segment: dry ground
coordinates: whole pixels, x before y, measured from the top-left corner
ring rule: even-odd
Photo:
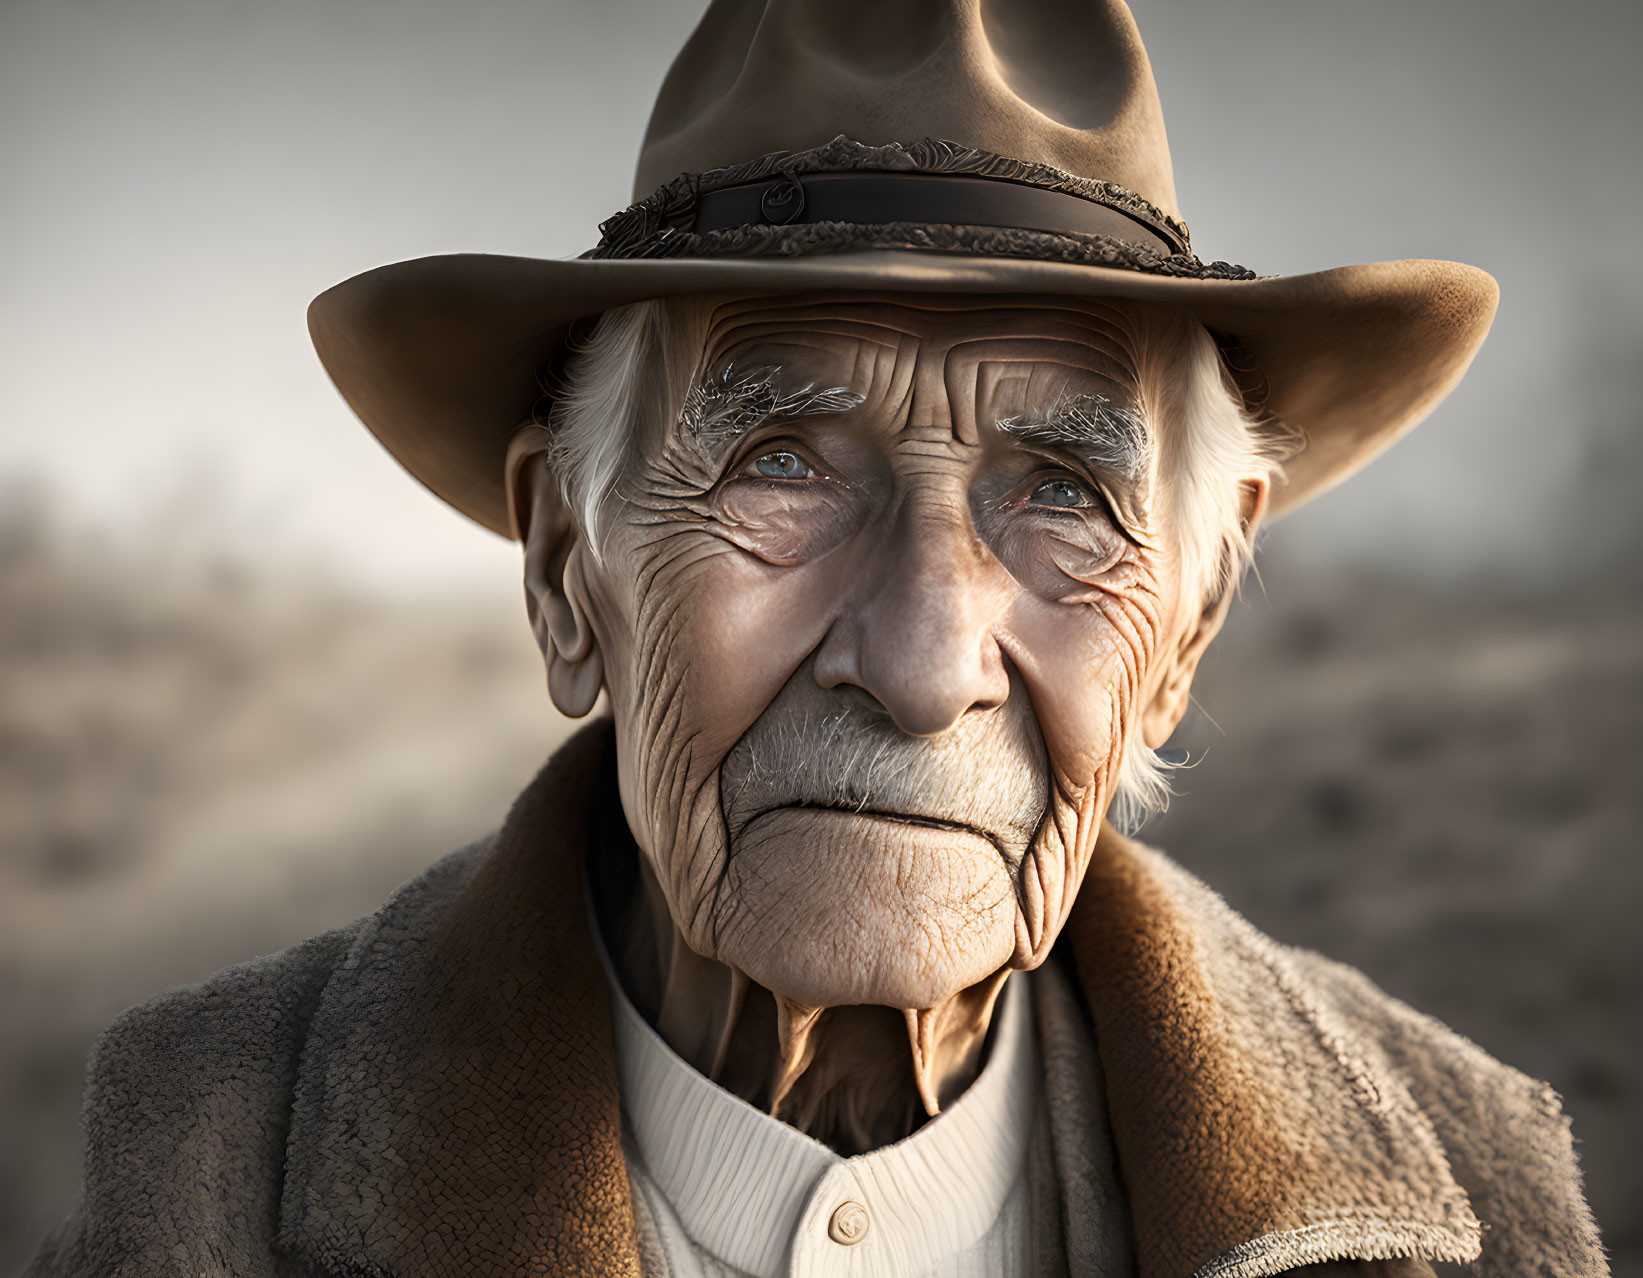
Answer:
[[[538,666],[511,602],[372,603],[302,582],[123,557],[90,559],[16,531],[0,539],[0,1120],[0,1272],[11,1272],[70,1198],[78,1173],[77,1103],[83,1058],[97,1030],[130,1001],[357,916],[443,851],[490,827],[565,728],[547,711]],[[1583,1139],[1592,1197],[1623,1273],[1640,1274],[1638,1157],[1639,840],[1643,832],[1643,602],[1589,597],[1552,606],[1412,594],[1382,585],[1293,583],[1242,605],[1199,684],[1203,707],[1183,734],[1202,762],[1182,778],[1176,808],[1148,831],[1273,935],[1338,955],[1564,1093]]]

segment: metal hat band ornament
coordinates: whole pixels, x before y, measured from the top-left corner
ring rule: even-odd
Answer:
[[[600,225],[601,239],[585,260],[734,256],[797,256],[873,248],[991,255],[1106,266],[1194,279],[1253,280],[1255,272],[1223,262],[1204,263],[1192,255],[1187,227],[1132,191],[1111,183],[945,141],[869,146],[841,136],[824,146],[796,152],[775,152],[744,163],[680,176]]]

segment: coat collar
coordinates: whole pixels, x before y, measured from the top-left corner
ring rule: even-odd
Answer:
[[[1076,957],[1080,986],[1093,1020],[1116,1149],[1130,1201],[1142,1278],[1254,1278],[1336,1258],[1470,1261],[1481,1251],[1481,1229],[1427,1115],[1412,1097],[1395,1062],[1362,1027],[1390,1002],[1349,969],[1272,942],[1168,857],[1104,829],[1063,936]],[[1373,999],[1347,1008],[1367,988]]]
[[[587,846],[587,801],[610,743],[609,725],[595,725],[568,742],[519,798],[493,841],[452,855],[396,894],[366,925],[321,998],[299,1070],[281,1209],[280,1243],[319,1272],[355,1278],[399,1278],[403,1275],[639,1275],[639,1262],[628,1182],[619,1143],[619,1110],[609,1003],[586,921],[579,851]]]
[[[591,795],[613,746],[608,722],[579,732],[521,795],[495,839],[451,855],[398,893],[366,923],[324,992],[302,1059],[287,1150],[279,1243],[317,1271],[349,1278],[389,1278],[422,1273],[639,1275],[639,1254],[621,1141],[610,1004],[588,928],[581,879]],[[1478,1255],[1478,1225],[1429,1124],[1387,1062],[1356,1037],[1291,959],[1168,859],[1106,831],[1066,929],[1097,1035],[1119,1165],[1130,1197],[1141,1278],[1253,1278],[1330,1257],[1470,1259]]]

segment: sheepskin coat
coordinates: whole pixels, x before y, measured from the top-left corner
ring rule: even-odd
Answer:
[[[88,1145],[82,1200],[48,1238],[27,1273],[37,1278],[409,1278],[411,1275],[638,1275],[642,1268],[621,1138],[610,1004],[587,925],[583,879],[591,795],[605,788],[613,748],[609,724],[595,725],[574,738],[522,795],[497,835],[447,857],[401,889],[374,916],[170,993],[124,1014],[104,1035],[93,1056],[84,1113]],[[1106,832],[1100,840],[1055,961],[1076,973],[1077,1009],[1095,1049],[1070,1085],[1068,1062],[1080,1059],[1039,1025],[1047,1071],[1061,1083],[1104,1095],[1107,1123],[1053,1125],[1067,1269],[1095,1273],[1090,1220],[1112,1215],[1098,1169],[1110,1166],[1121,1188],[1125,1253],[1139,1278],[1259,1278],[1280,1272],[1418,1278],[1443,1273],[1575,1277],[1608,1273],[1582,1192],[1566,1120],[1552,1091],[1389,997],[1356,971],[1268,940],[1162,854]]]

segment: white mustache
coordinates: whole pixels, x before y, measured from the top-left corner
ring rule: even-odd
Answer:
[[[758,816],[781,807],[816,807],[883,814],[968,828],[991,839],[1013,866],[1025,854],[1048,808],[1048,760],[1036,725],[1014,688],[1005,707],[969,715],[939,737],[913,737],[901,731],[884,710],[856,689],[822,690],[805,669],[798,673],[730,751],[721,770],[721,802],[732,844]]]

